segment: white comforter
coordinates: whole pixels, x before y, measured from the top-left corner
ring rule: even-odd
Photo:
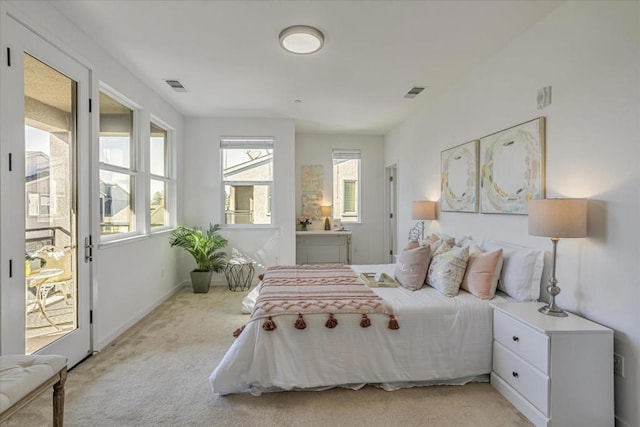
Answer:
[[[360,316],[339,316],[339,325],[334,329],[325,328],[326,315],[305,315],[307,329],[299,330],[292,327],[297,316],[277,316],[278,329],[274,331],[263,331],[260,321],[250,322],[229,349],[209,378],[214,393],[225,394],[244,392],[258,394],[268,391],[300,389],[321,389],[336,386],[358,388],[366,384],[378,384],[388,390],[421,384],[463,384],[491,372],[492,354],[492,312],[489,303],[463,291],[453,298],[447,297],[429,286],[413,292],[401,287],[372,289],[392,305],[401,328],[393,331],[387,328],[388,316],[370,316],[372,326],[364,329],[359,326]],[[393,265],[351,266],[357,273],[383,271],[393,275]],[[507,301],[505,297],[497,295],[493,302]]]

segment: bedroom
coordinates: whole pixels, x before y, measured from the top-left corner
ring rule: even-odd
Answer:
[[[177,154],[181,167],[178,222],[204,225],[220,217],[218,205],[201,196],[219,191],[216,151],[210,142],[225,134],[272,134],[291,149],[278,159],[285,166],[274,179],[285,198],[278,201],[283,226],[280,230],[237,231],[232,240],[245,251],[256,253],[263,248],[268,263],[295,262],[295,238],[293,226],[301,198],[293,183],[300,167],[319,155],[319,147],[356,148],[372,150],[363,167],[371,167],[368,180],[382,187],[385,166],[399,164],[399,236],[406,236],[412,224],[410,208],[411,200],[440,198],[440,151],[538,116],[547,117],[547,197],[586,197],[594,200],[589,214],[599,233],[585,240],[561,242],[559,279],[563,291],[559,300],[565,308],[615,329],[615,351],[625,358],[625,377],[616,377],[616,414],[621,425],[640,426],[638,407],[640,336],[639,248],[637,244],[640,203],[638,196],[638,104],[638,2],[569,2],[560,4],[508,44],[480,61],[445,92],[414,100],[425,103],[416,113],[387,133],[371,135],[301,133],[290,118],[253,119],[254,113],[211,115],[205,118],[181,113],[134,76],[138,70],[125,69],[68,21],[59,10],[45,2],[3,2],[2,38],[6,37],[6,10],[11,9],[48,35],[51,41],[70,50],[92,65],[94,78],[105,81],[141,105],[156,105],[153,114],[170,123],[186,143]],[[187,281],[188,261],[164,244],[166,236],[156,236],[123,244],[99,247],[95,249],[93,350],[101,350],[169,296],[180,285]],[[525,219],[519,216],[441,213],[435,226],[456,235],[472,235],[475,239],[493,238],[548,250],[548,240],[527,235]],[[382,217],[378,188],[363,188],[365,215],[372,215],[362,226],[353,226],[354,263],[383,262]],[[2,211],[2,278],[5,286],[7,261],[13,251],[6,242],[11,233],[11,215]],[[538,111],[535,101],[538,88],[553,86],[553,104]],[[3,318],[2,352],[11,345]],[[160,265],[164,268],[142,269],[138,266]]]

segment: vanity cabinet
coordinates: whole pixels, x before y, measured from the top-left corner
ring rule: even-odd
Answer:
[[[296,262],[298,265],[305,264],[323,264],[327,263],[336,264],[351,264],[351,231],[330,231],[318,230],[316,231],[296,231]]]

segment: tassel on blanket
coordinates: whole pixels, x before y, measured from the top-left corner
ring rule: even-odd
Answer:
[[[271,316],[269,316],[267,320],[263,323],[262,327],[264,330],[271,331],[276,329],[277,327]]]
[[[262,281],[264,277],[264,274],[259,274],[258,277],[259,280]]]
[[[368,314],[362,314],[362,319],[360,323],[360,325],[362,328],[366,328],[370,326],[371,326],[371,322],[367,315]]]
[[[329,314],[329,317],[325,324],[326,327],[331,329],[335,328],[338,324],[338,322],[336,318],[335,319],[334,314],[330,313],[332,314]]]
[[[298,314],[298,318],[296,321],[294,325],[296,329],[302,330],[306,328],[306,326],[307,326],[301,313]]]
[[[243,325],[235,330],[232,335],[233,335],[234,338],[237,338],[243,331],[246,325]]]
[[[388,326],[389,329],[395,330],[399,329],[399,324],[395,316],[394,315],[390,315],[390,318]]]

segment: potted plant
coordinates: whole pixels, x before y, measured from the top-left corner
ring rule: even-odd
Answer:
[[[300,225],[301,231],[306,231],[309,224],[310,226],[311,222],[311,221],[309,217],[305,216],[299,216],[298,218],[298,222]]]
[[[197,227],[189,228],[180,225],[172,232],[170,242],[171,247],[176,246],[185,249],[188,253],[192,255],[196,263],[196,268],[190,273],[192,285],[194,293],[208,293],[213,272],[221,272],[225,268],[227,255],[222,249],[227,245],[228,241],[219,234],[220,225],[216,224],[214,225],[210,224],[209,230],[203,231]]]

